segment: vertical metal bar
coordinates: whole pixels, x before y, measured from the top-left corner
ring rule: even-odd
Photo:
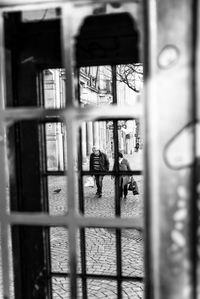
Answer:
[[[112,83],[113,89],[112,88],[113,97],[113,104],[117,104],[117,74],[116,65],[112,65],[111,67],[112,75],[112,81],[113,85]]]
[[[9,238],[8,239],[9,231],[9,223],[7,223],[7,219],[6,215],[8,202],[7,204],[6,189],[6,181],[9,179],[6,176],[6,162],[5,163],[6,155],[6,138],[5,125],[2,119],[0,119],[0,161],[1,169],[0,192],[1,196],[0,205],[0,215],[1,245],[2,270],[2,277],[3,293],[4,299],[9,298],[9,286],[10,278],[9,280],[11,268],[10,270],[9,266],[9,244],[8,246]],[[5,57],[4,34],[4,23],[3,12],[0,15],[0,100],[1,98],[0,105],[0,110],[3,112],[5,108],[6,94],[5,87],[6,89],[5,70]]]
[[[80,231],[80,244],[81,260],[82,280],[82,291],[83,299],[87,299],[87,289],[86,268],[86,247],[85,232],[85,228],[81,228]],[[79,191],[79,208],[80,212],[84,215],[85,210],[84,201],[84,194],[82,170],[83,161],[82,152],[82,130],[80,127],[79,132],[79,151],[78,160],[79,176],[78,181],[79,179],[79,187],[78,185]],[[78,88],[77,93],[79,105],[81,104],[80,99],[80,69],[78,69],[77,72],[78,84]]]
[[[74,71],[75,67],[74,63],[73,46],[72,32],[73,30],[72,24],[73,16],[72,14],[74,13],[73,8],[73,4],[69,3],[68,3],[62,6],[62,19],[61,23],[62,29],[61,27],[62,41],[62,54],[66,75],[66,107],[71,106],[73,106],[74,102],[74,96],[73,79],[72,72]]]
[[[200,4],[199,0],[197,2],[197,7],[196,11],[198,16],[197,19],[197,25],[196,23],[197,29],[197,36],[196,57],[196,69],[195,67],[196,75],[196,105],[196,117],[197,121],[196,128],[196,165],[195,163],[196,171],[196,182],[197,202],[197,206],[200,207],[200,84],[199,85],[200,79]],[[197,257],[197,290],[200,290],[200,253]],[[199,239],[196,245],[197,247],[198,249],[200,245],[200,243]],[[199,219],[198,220],[198,226],[200,226],[200,217],[198,214]],[[197,212],[199,215],[199,212],[200,208],[199,209],[198,207]],[[198,297],[199,299],[199,294]]]
[[[144,260],[145,268],[145,299],[160,299],[159,288],[159,235],[158,231],[159,223],[159,217],[158,213],[159,207],[158,189],[158,177],[156,171],[158,166],[154,154],[152,157],[153,149],[151,146],[151,140],[154,140],[152,134],[157,133],[153,129],[153,118],[151,106],[153,101],[156,99],[156,87],[152,79],[156,72],[156,50],[157,46],[156,25],[156,0],[144,0],[143,5],[143,18],[144,38],[143,42],[144,70],[144,80],[145,84],[144,93],[145,100],[144,123],[145,132],[144,163],[145,168],[144,175],[144,182],[145,186],[144,191],[144,197],[145,207],[144,211],[145,219],[145,228],[144,232],[145,236],[145,262]],[[152,164],[154,173],[152,179],[154,179],[154,186],[150,180],[151,176],[150,171],[152,168]]]
[[[69,213],[71,220],[68,228],[69,232],[69,243],[70,281],[71,299],[77,299],[77,281],[76,277],[77,257],[76,246],[77,230],[75,216],[76,212],[75,191],[75,182],[74,163],[76,158],[75,154],[76,148],[76,134],[75,123],[72,117],[71,119],[65,119],[66,123],[67,133],[67,165],[68,169],[67,186],[68,214]],[[73,6],[71,3],[67,3],[62,6],[62,44],[64,65],[66,72],[66,107],[69,108],[74,106],[73,78],[72,74],[73,70],[73,61],[72,28],[72,22],[74,15]]]
[[[52,262],[51,253],[51,248],[50,235],[51,231],[50,233],[51,228],[50,227],[49,227],[44,228],[45,237],[44,235],[45,240],[45,244],[44,249],[45,247],[44,253],[45,251],[45,256],[47,268],[47,275],[46,279],[47,283],[47,290],[49,298],[51,299],[53,298],[52,285],[52,279],[51,272],[52,274],[52,269],[51,264],[52,266],[51,260]]]
[[[121,213],[121,200],[119,192],[120,177],[118,174],[119,169],[118,160],[119,159],[118,154],[119,150],[118,147],[118,121],[114,120],[113,123],[113,129],[114,149],[114,158],[115,170],[117,174],[115,177],[115,215],[120,217]],[[117,298],[120,299],[122,298],[122,287],[121,283],[122,269],[121,247],[121,231],[120,229],[116,229],[116,249],[117,269]],[[112,79],[113,85],[112,83],[113,89],[112,91],[113,95],[113,104],[117,104],[117,78],[116,65],[112,65]]]
[[[82,293],[83,299],[87,299],[88,298],[87,291],[87,281],[86,274],[87,276],[86,257],[86,247],[85,232],[85,228],[81,228],[80,231],[80,240],[81,254],[81,258],[82,276]]]
[[[121,281],[122,273],[122,260],[121,239],[121,231],[120,229],[116,229],[116,240],[117,260],[117,298],[120,299],[122,298],[122,279]]]
[[[43,210],[48,213],[49,211],[49,202],[48,181],[48,175],[46,175],[47,171],[47,157],[46,136],[46,129],[45,124],[41,124],[40,127],[40,136],[39,134],[40,141],[39,143],[41,148],[40,150],[42,154],[42,169],[43,173],[42,178],[42,187],[43,206]],[[47,290],[49,298],[52,298],[52,282],[51,275],[50,275],[52,271],[51,268],[51,253],[50,232],[50,227],[44,227],[44,249],[45,247],[44,254],[45,259],[47,274],[46,276]],[[40,86],[41,88],[41,83]]]
[[[42,154],[41,160],[42,166],[43,175],[42,176],[42,193],[44,206],[43,207],[44,211],[48,212],[49,214],[49,195],[48,178],[47,171],[48,173],[47,164],[47,144],[46,127],[46,123],[42,123],[40,126],[40,135],[39,133],[40,141],[39,143],[40,147],[40,151]],[[51,259],[51,249],[50,234],[51,228],[49,227],[44,227],[44,243],[45,241],[44,248],[45,248],[44,253],[47,271],[46,279],[47,285],[47,290],[49,298],[51,299],[53,295],[52,292],[52,276],[51,278],[52,269],[51,264],[52,266]],[[38,76],[39,96],[39,105],[43,107],[45,106],[44,82],[44,75],[43,71],[40,71]]]
[[[190,201],[191,221],[190,233],[191,243],[191,251],[192,271],[191,271],[193,287],[192,288],[192,299],[198,299],[198,280],[197,276],[198,270],[198,254],[197,250],[198,242],[198,218],[199,214],[198,207],[198,198],[197,187],[199,179],[198,176],[199,171],[198,168],[199,166],[197,162],[197,127],[196,125],[198,121],[198,106],[197,102],[198,98],[198,89],[199,81],[197,80],[198,54],[197,50],[198,48],[198,33],[199,29],[198,25],[199,11],[198,12],[199,5],[199,1],[193,0],[192,23],[192,78],[191,82],[192,96],[192,110],[194,127],[193,135],[194,133],[193,140],[193,146],[194,168],[191,176],[192,192],[192,196],[193,200]]]
[[[119,144],[118,135],[118,122],[117,120],[113,120],[113,131],[114,149],[114,160],[115,170],[117,174],[115,177],[115,214],[116,216],[120,216],[121,210],[119,195],[119,178],[120,180],[118,173],[119,169],[118,160]],[[116,67],[114,64],[112,67],[112,83],[113,89],[112,87],[113,99],[113,104],[117,104],[117,76]]]
[[[157,65],[158,69],[157,73],[150,74],[152,78],[146,78],[147,88],[146,92],[150,92],[150,96],[147,101],[147,105],[150,103],[148,121],[149,134],[147,134],[150,161],[147,166],[149,172],[148,177],[152,190],[147,190],[150,195],[150,202],[152,211],[150,215],[152,219],[149,224],[150,230],[150,236],[154,243],[150,247],[150,254],[153,247],[153,254],[149,256],[149,261],[154,261],[150,266],[154,268],[149,273],[153,279],[153,284],[151,284],[153,291],[153,297],[166,299],[171,298],[181,299],[185,296],[190,296],[192,299],[192,274],[193,262],[191,256],[191,240],[190,231],[192,222],[191,201],[193,201],[192,185],[193,167],[185,167],[185,161],[182,159],[179,171],[175,160],[170,164],[163,160],[163,153],[173,157],[166,148],[166,144],[183,128],[190,122],[194,122],[192,108],[192,79],[193,75],[192,64],[192,38],[193,34],[192,29],[192,7],[193,1],[183,0],[181,3],[177,0],[170,0],[166,2],[157,2],[157,46],[154,50],[154,55],[151,55]],[[181,211],[180,202],[184,202],[186,214],[182,222],[183,228],[181,231],[176,227],[177,223],[176,215]],[[177,149],[172,152],[182,152],[184,147],[186,155],[192,157],[192,141],[188,150],[182,144],[176,137],[176,142],[180,142]],[[181,245],[177,240],[179,237],[184,241]],[[156,87],[154,95],[151,89]],[[170,145],[175,144],[170,141]]]

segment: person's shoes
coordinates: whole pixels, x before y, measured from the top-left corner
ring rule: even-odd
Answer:
[[[102,194],[98,194],[98,197],[101,198],[102,196]]]

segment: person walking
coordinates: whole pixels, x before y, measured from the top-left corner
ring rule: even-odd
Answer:
[[[128,192],[128,184],[130,180],[130,175],[123,175],[119,177],[119,195],[122,199],[124,194],[124,199],[126,199]],[[118,154],[119,163],[118,166],[119,167],[119,171],[131,171],[130,165],[127,159],[124,158],[122,153],[120,151]],[[114,170],[116,170],[115,163],[113,169]]]
[[[108,171],[109,169],[109,161],[106,154],[100,151],[100,149],[95,146],[93,146],[91,155],[90,156],[90,171],[99,172],[104,171]],[[95,178],[97,190],[96,194],[99,198],[102,197],[103,178],[105,176],[100,174],[95,174]]]

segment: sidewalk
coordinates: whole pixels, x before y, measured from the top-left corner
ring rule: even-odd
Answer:
[[[97,228],[86,228],[85,232],[86,250],[86,266],[88,275],[89,274],[116,275],[116,231],[113,229]],[[122,271],[123,275],[132,277],[137,276],[144,277],[143,260],[143,233],[135,229],[121,229],[122,263]],[[95,197],[96,188],[84,187],[84,199],[85,217],[115,217],[115,205],[114,180],[109,176],[105,176],[103,180],[103,191],[102,198]],[[52,271],[69,272],[68,264],[69,260],[68,253],[68,237],[67,230],[55,227],[51,231],[51,241]],[[68,211],[65,205],[67,194],[66,181],[66,177],[52,177],[49,183],[49,189],[50,209],[52,214],[62,214]],[[117,299],[117,288],[116,281],[103,279],[88,279],[88,299],[102,299],[106,298],[113,299]],[[131,218],[137,215],[143,217],[143,176],[134,176],[138,183],[140,194],[135,196],[129,191],[126,201],[121,202],[121,218]],[[132,281],[128,282],[124,281],[122,284],[122,291],[123,299],[136,299],[143,298],[144,284]],[[62,278],[53,278],[54,299],[69,298],[69,280]],[[133,170],[142,170],[142,152],[136,152],[131,155],[123,155],[128,159]],[[80,246],[80,241],[78,237],[77,241],[78,245],[78,272],[81,273]],[[54,188],[61,188],[61,192],[57,194],[53,193]],[[110,159],[111,168],[113,164],[113,159]],[[81,293],[81,286],[79,292]]]

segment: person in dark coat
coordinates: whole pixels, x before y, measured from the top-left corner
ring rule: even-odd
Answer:
[[[122,198],[124,194],[124,199],[126,199],[128,192],[128,184],[130,180],[130,175],[121,175],[119,179],[119,192],[120,198]],[[131,171],[130,165],[127,159],[124,158],[122,153],[120,151],[118,154],[119,163],[118,166],[119,167],[119,171]],[[115,166],[114,164],[113,170],[117,168]]]
[[[90,171],[99,172],[104,171],[104,172],[109,170],[109,161],[106,154],[100,151],[99,148],[98,148],[94,146],[92,149],[93,153],[90,156]],[[97,174],[96,173],[95,178],[97,189],[96,196],[97,194],[99,198],[100,197],[102,196],[103,178],[103,175]]]

